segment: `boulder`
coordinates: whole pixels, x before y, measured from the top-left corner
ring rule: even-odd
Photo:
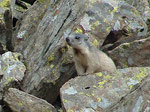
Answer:
[[[145,19],[144,16],[140,15],[140,12],[133,6],[125,2],[121,1],[118,2],[118,7],[116,7],[115,19],[115,24],[112,29],[112,30],[106,38],[101,48],[102,50],[105,49],[105,51],[114,49],[115,48],[121,44],[123,43],[127,43],[132,42],[136,40],[141,40],[139,39],[147,38],[149,34],[148,35],[148,30],[149,30],[147,25],[150,25],[143,19]]]
[[[26,68],[23,63],[19,60],[22,56],[22,55],[18,53],[7,52],[1,56],[0,59],[0,73],[1,77],[0,82],[0,94],[1,94],[6,91],[3,90],[6,90],[11,87],[20,87],[20,83],[23,79]]]
[[[138,87],[138,88],[133,91],[131,91],[128,95],[124,97],[119,101],[115,104],[109,107],[106,112],[123,112],[121,111],[128,112],[149,112],[150,110],[149,103],[150,105],[149,101],[150,101],[150,75],[148,75],[142,82]]]
[[[13,25],[15,28],[16,22],[16,21],[20,19],[23,15],[23,13],[27,11],[27,9],[31,7],[31,5],[27,3],[22,1],[23,0],[11,0],[11,8],[13,20]]]
[[[56,112],[56,109],[50,104],[44,100],[41,99],[26,93],[17,89],[13,88],[9,88],[8,93],[5,95],[4,100],[6,102],[13,112]]]
[[[85,33],[89,35],[91,43],[96,47],[100,47],[105,45],[106,44],[112,44],[117,41],[113,47],[113,48],[121,44],[121,43],[130,42],[135,41],[133,40],[138,40],[142,38],[146,38],[147,33],[148,31],[148,27],[145,20],[144,19],[142,14],[141,16],[139,11],[133,6],[124,1],[115,0],[111,0],[107,1],[108,0],[104,0],[98,1],[100,0],[95,0],[93,1],[89,0],[89,2],[90,3],[86,4],[87,8],[87,10],[84,16],[81,20],[80,24],[76,27],[75,27],[74,31],[80,33]],[[115,36],[111,35],[112,32],[116,33],[115,34]],[[111,38],[109,40],[109,42],[106,42],[107,38]],[[119,33],[119,37],[118,35]]]
[[[86,9],[85,6],[86,0],[81,1],[79,0],[63,0],[59,2],[54,0],[51,1],[47,0],[41,0],[36,2],[28,9],[26,13],[24,13],[23,18],[19,20],[16,30],[13,37],[13,45],[15,46],[14,50],[22,53],[24,57],[27,68],[26,75],[23,81],[23,85],[22,90],[26,92],[36,96],[44,99],[51,103],[55,101],[59,94],[59,90],[62,85],[71,78],[74,73],[75,73],[75,69],[73,63],[72,58],[68,52],[67,54],[67,47],[63,35],[64,34],[72,29],[74,25],[78,24],[81,17],[83,16]]]
[[[99,112],[103,112],[107,110],[110,106],[116,103],[122,99],[124,97],[131,91],[135,90],[138,86],[142,79],[146,78],[145,77],[150,75],[150,68],[148,67],[134,67],[136,68],[131,68],[119,69],[115,72],[111,74],[105,73],[107,72],[102,73],[90,74],[86,76],[79,76],[75,78],[70,80],[64,84],[60,90],[61,98],[61,100],[65,109],[67,112],[72,111],[80,112],[81,111],[86,111],[95,112],[95,111]],[[132,97],[131,99],[127,99],[131,101],[132,101]],[[143,107],[144,109],[144,105],[140,105]],[[121,111],[123,111],[124,108],[120,110]],[[112,111],[107,111],[110,112],[114,112]],[[146,93],[145,96],[146,98]]]
[[[150,18],[150,13],[149,4],[149,0],[124,0],[125,2],[135,7],[140,14],[142,18],[143,16],[143,19],[146,23]]]
[[[109,52],[108,53],[110,57],[114,60],[118,68],[136,67],[145,67],[150,66],[150,57],[149,59],[150,51],[149,53],[150,47],[150,37],[143,39],[134,41],[130,43],[125,43],[120,45],[113,50]]]
[[[11,42],[12,36],[12,13],[10,9],[10,0],[0,0],[0,38],[1,36],[0,41],[0,54],[3,54],[4,53],[6,49],[5,48],[9,49],[7,50],[11,50],[13,49],[12,46]]]
[[[96,0],[89,0],[89,3],[85,5],[87,5],[87,10],[84,16],[81,20],[79,27],[75,30],[75,32],[84,33],[88,33],[91,39],[91,43],[92,43],[97,47],[98,44],[102,45],[102,44],[106,37],[109,33],[114,25],[116,21],[115,17],[114,17],[116,10],[117,5],[118,7],[118,2],[113,0],[105,1],[107,0],[100,0],[102,1]]]
[[[124,30],[126,31],[128,35],[136,34],[139,37],[145,36],[147,34],[147,30],[148,30],[147,26],[143,18],[137,10],[136,8],[131,5],[128,4],[124,2],[118,2],[118,7],[116,7],[116,11],[115,16],[117,20],[113,28],[115,30]]]

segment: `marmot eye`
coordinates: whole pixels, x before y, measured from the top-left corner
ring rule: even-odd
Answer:
[[[75,39],[80,39],[80,37],[76,36]]]

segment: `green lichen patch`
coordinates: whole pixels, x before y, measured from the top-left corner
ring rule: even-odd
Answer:
[[[50,66],[51,70],[54,66],[52,63]]]
[[[52,112],[51,109],[47,108],[45,108],[45,112]]]
[[[67,51],[67,47],[63,47],[62,49],[61,47],[61,53],[63,53],[63,54]]]
[[[95,30],[96,28],[100,23],[99,21],[95,21],[91,26],[92,30]]]
[[[104,75],[100,72],[95,74],[99,77],[103,76]]]
[[[39,0],[40,3],[44,3],[46,1],[44,0]]]
[[[0,7],[2,7],[9,8],[10,6],[10,0],[2,0],[4,1],[0,2]]]
[[[126,60],[124,63],[123,61],[123,66],[124,68],[128,68],[128,64]]]
[[[102,100],[99,96],[97,99],[97,102],[101,102]]]
[[[21,107],[23,106],[23,103],[22,102],[18,102],[18,106]]]
[[[48,58],[46,64],[48,64],[53,61],[55,56],[53,52]]]
[[[118,7],[114,7],[114,10],[113,8],[112,12],[116,12],[118,9]]]
[[[130,48],[131,44],[130,46],[130,43],[124,43],[122,47],[124,49]]]
[[[135,79],[139,81],[140,81],[147,76],[147,72],[146,69],[142,68],[140,69],[140,73],[136,74],[137,75],[132,78]]]
[[[75,30],[75,33],[83,33],[82,29],[78,28]]]
[[[9,77],[4,84],[5,85],[6,85],[13,81],[15,79],[13,77]]]
[[[108,74],[105,76],[104,75],[104,79],[106,79],[107,80],[112,78],[112,76]]]
[[[95,38],[94,41],[90,42],[91,44],[97,48],[98,48],[99,43],[98,42]]]
[[[106,83],[106,80],[102,80],[104,81],[98,82],[99,85],[98,86],[99,88],[103,88],[105,83]]]

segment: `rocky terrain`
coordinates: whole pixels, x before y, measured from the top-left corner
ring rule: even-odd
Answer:
[[[0,0],[0,112],[150,112],[150,0],[68,0]],[[87,34],[90,38],[90,43],[110,56],[114,61],[118,69],[113,73],[102,72],[93,74],[89,74],[86,76],[77,76],[70,48],[66,43],[65,38],[72,32]]]

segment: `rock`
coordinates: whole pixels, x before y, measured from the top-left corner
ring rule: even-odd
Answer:
[[[124,109],[124,112],[149,112],[150,110],[149,103],[150,105],[149,101],[150,101],[150,75],[148,75],[142,82],[138,88],[131,92],[126,96],[122,98],[122,99],[112,106],[108,108],[106,112],[122,112]]]
[[[18,90],[14,88],[9,88],[8,92],[5,96],[4,101],[6,102],[13,112],[56,112],[56,109],[50,104],[44,100],[43,100],[32,95],[26,93],[22,91]]]
[[[22,47],[21,47],[23,43],[21,42],[24,40],[26,40],[35,33],[40,22],[44,16],[47,9],[48,8],[49,0],[45,0],[44,4],[43,2],[37,2],[27,11],[21,16],[23,17],[19,19],[16,27],[16,31],[14,32],[13,39],[13,45],[15,46],[14,50],[16,51],[20,51],[20,48],[22,51]]]
[[[63,0],[59,2],[55,0],[50,1],[48,0],[41,1],[35,2],[31,8],[25,13],[23,18],[20,21],[16,27],[17,27],[16,31],[13,37],[13,42],[15,47],[15,51],[21,52],[25,58],[25,62],[27,66],[26,77],[24,78],[22,90],[29,93],[46,100],[51,103],[55,101],[59,94],[59,90],[62,85],[71,78],[74,73],[75,73],[75,69],[72,61],[72,57],[67,52],[67,47],[64,42],[63,34],[66,32],[71,30],[73,26],[79,23],[81,17],[83,16],[86,9],[85,6],[86,0],[82,0],[82,2],[79,0]]]
[[[149,18],[150,20],[150,15],[149,4],[149,0],[140,0],[142,1],[138,0],[124,0],[125,2],[135,7],[140,14],[142,18],[143,16],[143,20],[146,22]]]
[[[89,36],[91,40],[91,44],[92,43],[97,47],[99,47],[105,44],[106,43],[105,40],[108,35],[112,32],[110,31],[114,32],[116,31],[121,32],[121,36],[119,32],[117,35],[119,34],[120,36],[118,37],[115,37],[111,36],[111,40],[117,40],[115,41],[119,40],[119,44],[127,42],[131,42],[136,39],[137,40],[145,37],[148,31],[148,27],[146,24],[146,23],[143,18],[135,7],[123,1],[117,0],[108,0],[110,1],[102,0],[103,1],[95,0],[93,1],[89,0],[89,4],[87,4],[87,11],[81,21],[79,25],[75,30],[75,32],[82,33],[87,33]],[[124,34],[125,32],[125,36]]]
[[[87,9],[88,9],[86,13],[82,19],[81,20],[80,24],[81,28],[77,28],[75,32],[86,33],[88,33],[89,34],[91,38],[93,37],[97,37],[95,38],[97,39],[99,44],[101,45],[106,37],[109,33],[114,25],[116,21],[114,18],[114,15],[116,11],[116,9],[118,2],[113,0],[106,1],[102,0],[101,1],[97,0],[92,0],[94,1],[89,0],[89,4],[87,4]],[[91,40],[93,44],[96,40],[92,39],[93,40]]]
[[[27,11],[27,9],[31,7],[31,5],[27,3],[25,3],[20,0],[11,0],[11,8],[13,20],[14,23],[13,24],[14,28],[16,24],[16,21],[20,19],[23,15],[23,13]]]
[[[21,0],[28,3],[32,5],[35,1],[38,1],[36,0]]]
[[[12,14],[9,8],[10,8],[10,0],[0,0],[0,38],[1,36],[0,41],[0,45],[1,43],[0,48],[0,52],[1,54],[4,53],[5,50],[3,46],[7,46],[5,47],[9,50],[12,50],[12,45],[11,41],[12,37]]]
[[[121,30],[123,29],[127,31],[128,35],[131,34],[129,35],[136,33],[138,37],[141,37],[146,35],[147,34],[147,30],[148,30],[147,26],[139,12],[136,9],[136,8],[124,2],[118,2],[118,7],[116,7],[116,11],[115,16],[117,20],[113,28],[115,30]]]
[[[122,44],[110,52],[109,51],[109,56],[114,60],[118,68],[137,67],[140,67],[138,66],[145,67],[150,66],[150,60],[149,56],[150,54],[149,50],[150,50],[149,48],[150,44],[149,45],[150,41],[150,36],[149,38],[141,39],[142,40],[137,40],[133,42],[129,43],[126,43]]]
[[[23,63],[18,59],[21,58],[21,54],[17,53],[7,52],[1,56],[0,59],[0,75],[1,73],[0,88],[1,92],[5,92],[3,90],[5,89],[6,90],[11,87],[19,87],[20,85],[20,81],[22,81],[24,76],[24,71],[25,73],[26,68]]]
[[[126,96],[129,92],[134,90],[138,85],[141,81],[141,80],[150,75],[150,68],[148,67],[134,67],[136,68],[132,68],[120,69],[115,72],[111,74],[106,73],[99,73],[91,75],[83,76],[79,76],[75,78],[70,80],[64,84],[60,90],[61,98],[61,100],[66,111],[85,111],[96,112],[94,111],[102,112],[106,111],[108,107],[112,105],[118,101],[122,99],[121,98]],[[133,98],[129,99],[131,101],[132,99]],[[108,111],[111,112],[113,111]]]
[[[115,25],[114,25],[112,30],[109,34],[105,40],[101,49],[102,49],[111,50],[115,48],[121,44],[123,43],[127,43],[132,42],[136,40],[141,40],[139,39],[147,38],[148,36],[148,27],[145,21],[144,20],[143,16],[140,15],[140,14],[136,8],[131,5],[130,5],[125,2],[121,1],[118,2],[118,7],[116,7],[117,12],[113,15],[115,15],[115,21],[116,19]],[[107,48],[103,45],[109,46],[105,44],[113,44]]]
[[[2,106],[0,104],[0,112],[2,112]]]

